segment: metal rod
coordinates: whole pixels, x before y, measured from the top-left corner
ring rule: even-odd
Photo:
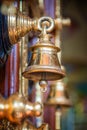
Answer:
[[[23,95],[23,96],[27,98],[28,94],[28,81],[26,78],[25,80],[23,76],[22,78],[22,72],[24,71],[25,67],[27,64],[26,65],[27,61],[27,53],[28,55],[27,50],[27,44],[28,40],[27,42],[27,36],[24,37],[23,36],[20,42],[22,43],[18,45],[20,45],[20,63],[19,76],[19,93]],[[23,2],[24,1],[20,0],[20,9],[21,13],[23,9]]]
[[[61,130],[61,110],[59,109],[57,109],[55,113],[55,130]]]

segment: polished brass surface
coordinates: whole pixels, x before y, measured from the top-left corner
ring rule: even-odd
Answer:
[[[20,38],[26,35],[29,31],[33,30],[34,31],[39,31],[37,30],[41,31],[42,30],[42,26],[41,28],[42,24],[40,24],[44,21],[46,22],[47,26],[51,26],[48,28],[47,27],[47,32],[51,32],[55,29],[59,29],[58,30],[62,29],[63,24],[65,26],[70,24],[70,20],[68,19],[60,19],[62,18],[52,19],[51,17],[47,17],[47,16],[36,19],[30,19],[28,16],[24,15],[21,13],[15,8],[14,10],[16,11],[12,13],[9,8],[8,15],[8,29],[9,37],[11,44],[15,44],[15,43],[19,42]]]
[[[41,17],[38,21],[38,28],[41,32],[42,30],[44,25],[46,25],[46,30],[47,32],[51,32],[54,28],[55,26],[54,19],[50,18],[52,17],[48,17],[44,16],[46,17]]]
[[[27,116],[35,116],[36,117],[41,116],[41,115],[43,111],[43,107],[41,103],[37,102],[33,103],[27,102],[25,108],[26,117]]]
[[[67,93],[68,92],[66,92],[64,87],[65,87],[63,82],[62,81],[59,81],[52,83],[50,88],[51,90],[50,89],[50,94],[49,95],[46,103],[45,104],[49,105],[62,106],[60,107],[64,106],[62,107],[68,107],[72,106],[72,104]]]
[[[40,80],[39,83],[39,84],[41,88],[40,87],[41,92],[46,92],[47,90],[47,88],[48,82],[44,80]]]
[[[5,116],[5,100],[0,94],[0,118],[4,118]]]
[[[25,116],[26,116],[25,113],[25,106],[26,102],[24,98],[20,95],[17,93],[15,94],[13,94],[7,99],[6,104],[6,117],[9,121],[17,123],[20,123]]]
[[[8,18],[8,29],[9,37],[11,44],[14,44],[20,41],[20,38],[26,35],[29,31],[33,30],[35,31],[39,31],[37,30],[41,31],[41,24],[43,20],[50,21],[50,23],[53,25],[49,27],[50,28],[46,30],[49,32],[51,32],[53,30],[54,26],[54,20],[52,18],[48,17],[42,17],[38,19],[31,19],[27,16],[24,15],[16,10],[16,12],[14,13],[10,13],[9,11]]]
[[[25,68],[27,65],[28,51],[28,43],[27,45],[28,41],[28,35],[25,35],[25,36],[21,38],[19,46],[20,57],[19,70],[19,94],[22,94],[24,98],[25,97],[27,100],[28,96],[28,88],[29,84],[28,86],[28,80],[24,78],[21,74],[25,69]],[[23,2],[24,1],[20,1],[20,5],[19,3],[20,7],[19,10],[20,8],[20,12],[23,12],[23,8],[27,8],[25,9],[28,10],[28,7],[23,6],[25,5],[25,1]],[[27,15],[27,12],[23,13],[26,15]]]
[[[19,44],[20,58],[19,72],[19,93],[22,93],[23,97],[28,98],[28,80],[24,78],[21,74],[25,69],[27,65],[27,59],[28,55],[27,57],[28,53],[28,49],[27,45],[28,47],[27,41],[28,43],[28,36],[24,36],[26,37],[22,37],[22,39],[20,41],[21,44]]]
[[[57,18],[53,21],[55,21],[55,29],[58,30],[56,29],[60,30],[64,27],[62,26],[70,26],[71,22],[69,18],[65,19],[59,18]]]
[[[33,28],[33,24],[36,24],[36,20],[35,22],[34,19],[33,22],[31,22],[32,20],[30,20],[29,17],[25,16],[24,15],[20,13],[15,13],[17,14],[9,14],[8,17],[8,27],[9,37],[11,44],[15,44],[15,43],[19,42],[20,38],[26,35],[30,30],[31,29]]]
[[[37,19],[34,20],[33,18],[33,20],[29,18],[29,17],[25,15],[20,12],[15,8],[15,12],[12,13],[9,8],[8,15],[8,27],[9,37],[11,44],[15,44],[15,43],[19,42],[20,38],[24,36],[31,30],[33,30],[34,27],[34,31],[37,27],[38,26],[37,22]]]
[[[48,130],[48,124],[44,123],[39,127],[37,129],[29,120],[25,120],[18,128],[18,129],[15,130]]]
[[[2,118],[6,118],[10,121],[16,123],[21,123],[21,122],[25,117],[34,116],[40,116],[42,113],[42,107],[43,107],[39,102],[33,103],[32,103],[27,100],[21,95],[17,93],[13,94],[12,94],[9,98],[5,100],[5,104],[3,100],[3,103],[1,99],[0,105],[1,104],[0,110],[1,116]]]
[[[51,38],[51,36],[44,31],[40,36],[39,39],[35,45],[31,47],[30,48],[29,50],[31,51],[32,55],[31,59],[28,66],[23,73],[22,73],[24,77],[29,79],[32,80],[57,80],[63,78],[65,74],[63,72],[61,69],[59,61],[57,55],[57,53],[60,49],[53,44],[55,43],[52,43]]]

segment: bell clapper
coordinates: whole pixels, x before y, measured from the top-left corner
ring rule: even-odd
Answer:
[[[41,88],[40,87],[41,92],[46,92],[47,91],[47,87],[48,83],[46,80],[41,80],[40,79],[39,84]]]

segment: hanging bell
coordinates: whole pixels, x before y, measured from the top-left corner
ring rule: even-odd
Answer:
[[[63,107],[61,106],[65,107],[69,107],[72,106],[71,102],[67,93],[65,90],[65,88],[64,84],[61,80],[59,81],[53,83],[55,84],[51,84],[50,90],[51,88],[50,93],[48,97],[46,104],[45,102],[46,105],[52,105],[59,106]]]
[[[23,73],[22,73],[24,77],[29,79],[32,80],[43,80],[41,81],[45,80],[45,81],[49,80],[49,81],[53,80],[57,80],[63,78],[65,74],[64,73],[61,69],[57,54],[57,53],[60,49],[53,44],[55,43],[52,43],[51,39],[51,35],[49,34],[42,34],[41,36],[40,34],[39,40],[34,46],[30,47],[30,49],[28,50],[30,50],[32,54],[31,59],[28,66]]]

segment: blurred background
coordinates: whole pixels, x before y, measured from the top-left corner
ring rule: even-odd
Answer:
[[[74,105],[73,110],[74,129],[77,130],[87,129],[87,123],[86,119],[87,115],[87,50],[86,40],[87,42],[87,25],[86,27],[87,19],[87,2],[85,1],[73,0],[67,1],[69,0],[62,0],[62,14],[63,16],[67,16],[71,18],[71,24],[70,28],[67,28],[63,29],[61,36],[62,40],[62,61],[65,66],[66,66],[67,71],[68,85],[67,83],[69,93],[72,101]],[[70,127],[69,129],[71,129]]]

